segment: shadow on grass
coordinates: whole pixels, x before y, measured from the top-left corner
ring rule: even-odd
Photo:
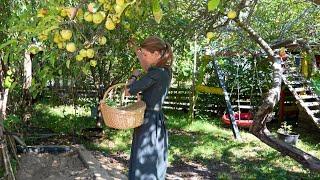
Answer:
[[[282,157],[281,154],[276,151],[262,148],[255,150],[255,146],[259,145],[259,143],[247,142],[240,143],[233,140],[232,137],[214,136],[214,134],[201,132],[192,132],[181,130],[183,129],[171,129],[169,138],[170,148],[169,153],[173,153],[173,157],[172,166],[175,167],[172,171],[169,167],[168,172],[173,173],[177,170],[182,174],[189,174],[186,172],[192,172],[201,176],[205,179],[220,178],[222,176],[234,179],[242,178],[263,179],[287,179],[316,178],[320,176],[307,171],[303,172],[297,172],[295,168],[301,168],[301,165],[294,165],[290,159]],[[254,155],[252,156],[246,154],[245,148],[249,147],[248,151],[253,151]],[[292,166],[292,170],[289,169],[282,163]],[[281,160],[277,162],[280,158]]]

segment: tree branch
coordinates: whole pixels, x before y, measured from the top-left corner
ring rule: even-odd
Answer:
[[[308,0],[311,2],[315,4],[320,5],[320,0]]]
[[[239,19],[235,19],[235,21],[238,25],[240,27],[250,35],[250,38],[260,45],[261,47],[273,61],[273,71],[274,69],[273,78],[273,87],[270,89],[254,117],[254,121],[252,127],[251,125],[250,131],[263,142],[282,153],[289,156],[295,160],[300,163],[305,167],[311,170],[320,172],[320,160],[317,158],[296,148],[278,140],[272,137],[267,129],[266,124],[271,116],[272,116],[272,112],[275,106],[278,102],[280,97],[281,84],[282,80],[282,70],[281,63],[280,59],[276,57],[272,49],[251,27],[246,24],[239,21]]]

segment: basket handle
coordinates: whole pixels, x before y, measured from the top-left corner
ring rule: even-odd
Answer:
[[[105,99],[110,91],[115,88],[120,86],[124,86],[127,84],[125,83],[119,83],[117,84],[116,84],[108,88],[104,95],[102,100],[106,100]],[[138,92],[137,97],[138,101],[141,100],[141,97]]]

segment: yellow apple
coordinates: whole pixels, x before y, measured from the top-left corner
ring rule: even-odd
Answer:
[[[94,24],[100,24],[103,20],[104,19],[102,14],[98,12],[93,14],[93,19],[92,20]]]
[[[97,65],[97,61],[95,60],[90,60],[90,65],[94,67]]]
[[[207,40],[208,38],[209,40],[213,38],[214,37],[214,33],[213,32],[209,32],[205,35],[207,36]]]
[[[103,11],[99,11],[99,12],[103,18],[104,20],[106,17],[106,13]]]
[[[98,2],[102,4],[106,3],[106,0],[98,0]]]
[[[124,5],[124,0],[116,0],[116,4],[122,6]]]
[[[87,57],[87,51],[85,49],[81,49],[79,52],[79,55],[83,57]]]
[[[72,36],[72,31],[67,29],[63,30],[61,30],[60,33],[61,37],[65,40],[70,40]]]
[[[124,6],[116,4],[114,7],[114,9],[117,14],[121,14],[123,12],[124,8]]]
[[[91,13],[87,12],[86,13],[85,11],[84,16],[85,21],[90,22],[92,22],[93,18],[93,15]]]
[[[57,43],[63,42],[64,40],[61,36],[59,32],[56,32],[54,35],[54,42]]]
[[[108,18],[105,24],[106,29],[110,30],[114,30],[116,26],[115,25],[113,21],[109,18]]]
[[[88,58],[93,58],[95,53],[95,51],[94,50],[90,48],[91,49],[87,49],[86,52]]]
[[[236,18],[237,14],[235,11],[232,10],[227,13],[227,17],[230,19],[232,19]]]
[[[103,6],[103,7],[105,11],[109,11],[112,7],[110,3],[105,3]]]
[[[112,21],[115,23],[119,23],[120,22],[120,18],[119,15],[115,14],[117,15],[113,15],[112,17]]]
[[[98,42],[101,46],[102,45],[106,44],[107,39],[105,38],[107,37],[102,36],[98,38]]]
[[[76,56],[76,60],[78,61],[82,61],[83,59],[83,57],[79,54],[77,55]]]
[[[66,50],[69,52],[75,52],[76,50],[76,45],[72,42],[68,43],[66,46]]]

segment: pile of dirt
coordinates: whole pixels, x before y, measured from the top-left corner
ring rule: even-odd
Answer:
[[[39,153],[41,154],[35,153],[30,153],[22,154],[20,158],[20,166],[18,169],[16,176],[17,180],[44,180],[42,179],[51,180],[71,180],[78,179],[76,180],[94,179],[93,174],[87,169],[79,158],[77,152],[69,152],[67,153],[57,154]]]

